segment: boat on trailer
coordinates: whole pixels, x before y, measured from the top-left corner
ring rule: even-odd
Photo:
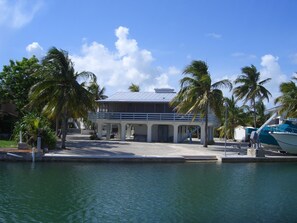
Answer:
[[[297,154],[297,119],[295,118],[290,118],[288,119],[283,121],[283,123],[271,129],[269,133],[277,142],[283,151],[285,151],[289,153],[292,153]]]
[[[292,153],[296,153],[297,155],[297,119],[295,118],[282,119],[281,123],[277,124],[270,124],[274,120],[278,113],[274,113],[256,132],[258,136],[258,143],[262,145],[260,146],[266,150],[276,150],[282,152]]]
[[[287,152],[288,153],[297,154],[297,133],[289,132],[272,132],[270,133],[278,143],[282,150]]]

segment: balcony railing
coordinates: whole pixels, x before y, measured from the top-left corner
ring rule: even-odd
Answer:
[[[186,122],[190,122],[192,121],[198,122],[202,122],[205,120],[199,115],[197,115],[193,121],[193,114],[186,114],[186,115],[174,113],[132,113],[122,112],[124,113],[118,112],[98,112],[96,113],[89,113],[89,119],[93,121],[98,120],[96,119],[115,120],[122,120],[143,121],[167,121]],[[217,122],[217,118],[212,114],[211,113],[208,117],[210,122]]]

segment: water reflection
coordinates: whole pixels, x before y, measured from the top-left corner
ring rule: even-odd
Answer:
[[[296,174],[297,168],[296,164],[215,164],[211,163],[187,164],[118,164],[74,163],[0,163],[0,222],[90,222],[94,221],[109,222],[120,222],[124,221],[133,222],[147,221],[152,222],[203,222],[207,221],[220,222],[252,222],[259,221],[276,222],[285,220],[290,221],[297,219],[297,203]]]

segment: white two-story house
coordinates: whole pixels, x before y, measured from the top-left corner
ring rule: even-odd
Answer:
[[[160,89],[155,89],[155,92],[119,92],[103,100],[97,101],[100,105],[98,112],[89,114],[89,119],[97,123],[98,129],[98,137],[101,138],[103,134],[103,128],[106,139],[110,139],[111,134],[113,134],[113,129],[117,129],[117,137],[123,141],[128,140],[152,142],[172,142],[177,143],[182,142],[188,138],[193,133],[197,134],[203,143],[205,134],[204,127],[205,121],[198,114],[193,121],[193,114],[178,114],[169,104],[176,94],[173,89],[162,88]],[[213,135],[214,127],[218,126],[218,121],[216,117],[212,112],[209,115],[208,141],[213,141]]]

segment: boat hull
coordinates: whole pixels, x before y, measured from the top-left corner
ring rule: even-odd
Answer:
[[[278,143],[279,145],[282,149],[283,150],[289,153],[297,154],[297,133],[285,132],[271,132],[270,134],[273,136]]]

